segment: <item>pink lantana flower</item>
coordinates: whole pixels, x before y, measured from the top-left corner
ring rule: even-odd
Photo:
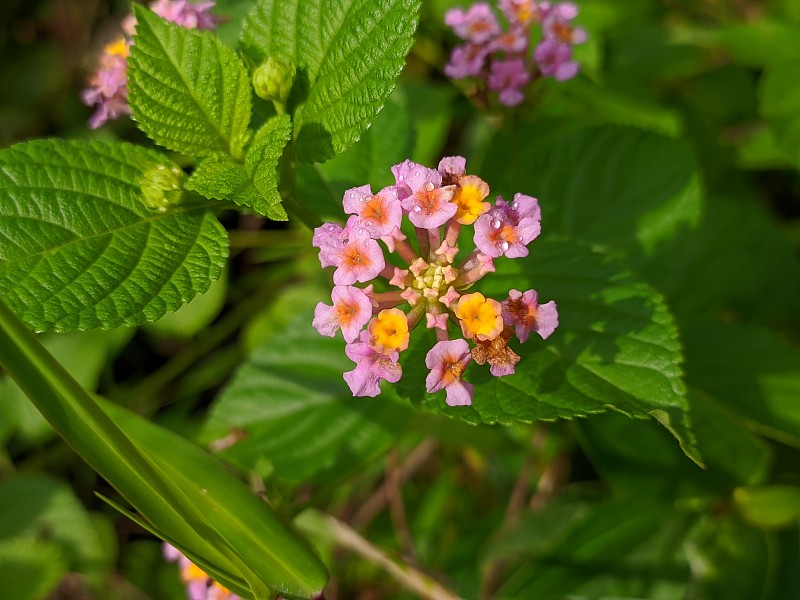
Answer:
[[[538,333],[543,339],[547,339],[555,330],[558,326],[558,316],[557,307],[555,301],[550,301],[542,305],[538,305],[538,293],[534,290],[529,290],[523,293],[513,289],[509,291],[509,298],[502,302],[502,314],[505,325],[514,328],[518,340],[524,343],[528,338],[531,331]]]
[[[357,339],[361,330],[369,321],[372,315],[372,304],[366,293],[359,288],[348,286],[335,286],[332,292],[332,307],[321,302],[316,305],[315,316],[312,325],[321,334],[333,338],[337,330],[341,329],[344,339],[349,343]]]
[[[228,590],[210,577],[177,549],[164,542],[162,546],[162,553],[166,562],[176,562],[180,569],[180,578],[186,589],[188,600],[240,600],[240,597]]]
[[[494,258],[504,255],[510,258],[524,257],[528,255],[527,245],[537,237],[541,230],[540,222],[541,214],[537,199],[523,194],[516,194],[513,202],[509,205],[499,197],[496,205],[486,213],[480,216],[476,222],[474,240],[476,246],[482,253]]]
[[[457,36],[467,41],[477,44],[481,44],[487,41],[500,32],[500,27],[496,17],[489,5],[485,3],[476,3],[466,11],[456,8],[449,10],[445,15],[445,24],[452,27]]]
[[[576,75],[579,69],[578,63],[572,60],[572,50],[570,45],[559,42],[555,39],[545,39],[536,47],[534,55],[543,76],[551,76],[560,81],[564,81],[570,79]]]
[[[520,104],[524,98],[524,96],[521,90],[530,80],[530,75],[527,70],[524,62],[520,59],[510,59],[512,60],[498,61],[493,62],[488,81],[489,88],[500,93],[498,99],[500,103],[509,106],[514,106]]]
[[[97,108],[88,123],[90,128],[96,129],[110,120],[131,114],[128,102],[127,71],[127,60],[136,23],[134,16],[129,14],[121,23],[122,35],[116,40],[105,46],[98,62],[97,70],[89,77],[88,87],[81,92],[81,100],[85,105]],[[186,0],[156,0],[148,7],[163,18],[188,29],[214,29],[222,20],[218,17],[209,12],[216,5],[216,0],[209,0],[197,3],[193,3]]]
[[[574,77],[579,71],[579,64],[572,59],[572,46],[586,42],[586,30],[572,24],[578,14],[577,6],[569,2],[559,3],[541,2],[533,0],[499,0],[498,7],[503,14],[506,26],[502,27],[488,3],[480,2],[467,9],[455,8],[446,13],[445,21],[459,38],[468,42],[454,48],[444,71],[447,76],[456,79],[475,78],[479,85],[468,89],[484,103],[487,90],[496,92],[499,104],[514,107],[524,101],[524,89],[540,77],[553,77],[560,81]],[[530,39],[542,39],[530,56]]]
[[[407,166],[403,183],[410,189],[410,194],[403,199],[401,205],[403,209],[407,211],[409,220],[417,227],[425,229],[431,229],[438,228],[450,219],[456,212],[457,206],[451,202],[456,188],[451,185],[442,187],[442,175],[437,171],[413,163]]]
[[[331,253],[333,263],[337,268],[333,276],[333,280],[336,285],[351,285],[357,282],[367,282],[375,278],[385,267],[385,260],[382,252],[377,242],[371,238],[365,229],[357,229],[350,232],[346,239],[338,250]]]
[[[446,403],[451,406],[463,406],[472,404],[473,392],[473,385],[462,380],[462,376],[468,364],[472,359],[468,343],[462,339],[438,341],[427,354],[425,360],[426,366],[431,370],[426,379],[426,390],[430,393],[434,393],[442,389],[446,390]]]
[[[467,44],[455,48],[452,53],[449,62],[444,66],[444,74],[453,79],[463,79],[469,77],[475,77],[482,74],[486,61],[491,50],[490,46],[486,45]]]
[[[216,5],[216,0],[208,0],[195,3],[184,0],[156,0],[148,6],[153,12],[165,19],[188,29],[215,30],[221,19],[209,12]]]
[[[383,237],[393,237],[395,231],[399,232],[402,216],[402,210],[395,186],[385,188],[373,196],[369,185],[349,189],[345,192],[343,202],[345,213],[355,215],[355,219],[352,226],[365,228],[372,239],[379,239]]]
[[[398,362],[399,352],[391,352],[387,354],[383,354],[375,350],[370,343],[370,332],[362,331],[357,342],[346,345],[345,352],[348,357],[356,363],[356,368],[350,372],[345,372],[343,376],[354,396],[362,396],[375,397],[380,394],[379,384],[382,379],[394,384],[401,379],[402,369]]]
[[[441,160],[436,171],[409,160],[392,166],[396,184],[374,195],[368,185],[352,188],[344,194],[343,209],[351,215],[345,226],[329,222],[314,230],[313,245],[319,249],[320,265],[335,267],[332,305],[318,304],[312,325],[323,335],[333,336],[339,328],[347,340],[346,354],[357,366],[343,376],[355,396],[378,396],[381,381],[397,382],[402,374],[398,356],[407,350],[413,330],[422,324],[436,335],[437,343],[427,354],[426,364],[431,371],[425,385],[430,394],[445,389],[447,403],[455,407],[472,403],[473,387],[461,377],[470,360],[482,366],[488,362],[492,376],[511,376],[521,358],[509,346],[515,326],[523,338],[531,328],[547,336],[558,323],[550,304],[539,306],[535,296],[512,292],[504,304],[470,288],[495,269],[494,260],[504,255],[510,259],[528,254],[526,246],[539,234],[541,214],[536,198],[517,193],[511,205],[498,198],[494,204],[487,201],[490,186],[477,175],[468,174],[465,158],[452,155]],[[475,250],[459,260],[459,231],[465,227],[474,227]],[[404,215],[415,227],[413,241],[399,232]],[[385,260],[379,244],[396,257]],[[399,207],[400,217],[389,216]],[[354,284],[370,282],[362,288]],[[391,234],[383,235],[392,226]]]

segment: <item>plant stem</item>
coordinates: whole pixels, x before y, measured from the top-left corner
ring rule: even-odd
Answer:
[[[361,536],[350,526],[330,515],[321,515],[329,535],[341,546],[354,552],[363,558],[382,568],[398,582],[411,591],[428,600],[459,600],[459,596],[443,586],[428,575],[407,564],[395,560]]]

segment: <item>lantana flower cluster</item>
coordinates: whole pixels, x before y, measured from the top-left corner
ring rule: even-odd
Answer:
[[[165,543],[161,546],[164,559],[168,562],[177,563],[180,569],[180,578],[186,587],[188,600],[240,600],[240,597],[233,593],[211,578],[178,550],[169,544]]]
[[[588,39],[585,30],[572,24],[578,13],[578,7],[571,3],[537,2],[533,0],[499,0],[498,6],[505,20],[505,28],[488,3],[478,2],[468,9],[454,8],[445,14],[445,24],[451,27],[457,36],[466,42],[453,50],[449,63],[445,67],[445,74],[453,79],[476,78],[484,82],[488,89],[498,93],[498,101],[505,106],[517,106],[524,98],[523,90],[536,76],[549,77],[564,81],[573,77],[579,72],[579,64],[573,60],[572,46]],[[542,37],[531,54],[530,49],[531,37]],[[534,28],[540,28],[541,32],[534,32]]]
[[[105,46],[99,58],[97,69],[89,79],[87,88],[82,91],[81,98],[85,105],[97,108],[88,121],[90,128],[97,129],[108,121],[131,113],[128,103],[127,70],[127,59],[129,55],[136,23],[134,16],[129,14],[122,22],[123,34]],[[149,5],[150,9],[161,17],[188,29],[215,29],[220,21],[219,17],[210,14],[210,10],[215,6],[217,0],[207,0],[195,3],[184,0],[156,0]]]
[[[436,171],[408,160],[391,168],[396,183],[373,193],[369,185],[348,189],[343,196],[344,213],[351,215],[344,226],[330,222],[315,229],[313,240],[323,267],[334,267],[332,304],[318,303],[312,323],[319,333],[332,337],[340,330],[347,344],[344,352],[357,366],[343,376],[355,396],[378,396],[382,379],[395,384],[402,376],[399,354],[408,348],[411,330],[420,325],[435,331],[437,341],[426,355],[426,390],[431,393],[445,389],[447,405],[471,405],[474,387],[463,379],[469,363],[489,364],[492,376],[512,375],[520,358],[508,345],[513,337],[524,343],[533,331],[545,340],[559,324],[555,302],[539,303],[536,290],[511,290],[502,302],[468,290],[479,280],[495,269],[494,260],[501,257],[514,258],[528,256],[528,245],[539,235],[541,215],[537,199],[518,192],[510,203],[499,197],[493,205],[486,201],[490,186],[479,177],[467,174],[464,157],[444,157]],[[462,229],[471,226],[475,249],[459,260],[458,240]],[[414,226],[416,249],[400,229],[404,216]],[[401,267],[387,261],[381,243],[394,256]],[[377,291],[377,287],[397,289]]]

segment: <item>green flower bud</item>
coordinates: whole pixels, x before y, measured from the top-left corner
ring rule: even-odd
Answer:
[[[265,62],[260,65],[255,71],[253,75],[253,84],[256,94],[263,99],[272,101],[283,106],[288,98],[291,90],[296,72],[295,65],[286,65],[272,58],[268,58]]]
[[[159,212],[166,212],[169,207],[180,203],[183,196],[183,172],[176,167],[169,168],[164,165],[158,164],[145,170],[139,182],[142,192],[143,203],[150,208]]]

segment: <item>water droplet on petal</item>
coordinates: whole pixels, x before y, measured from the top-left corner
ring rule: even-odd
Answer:
[[[512,203],[512,206],[511,206],[513,210],[517,210],[519,207],[519,203],[515,201],[515,202]]]
[[[369,199],[366,197],[361,197],[360,200],[361,202],[365,202]]]
[[[360,236],[361,235],[363,234],[365,230],[363,228],[359,228],[357,232]]]
[[[404,179],[404,175],[400,175],[398,178],[399,181],[403,181]]]
[[[416,173],[415,171],[415,177],[419,177],[421,176],[421,172],[417,171]]]
[[[431,182],[427,182],[423,185],[423,189],[427,192],[433,191],[434,187],[434,184]]]
[[[501,225],[501,221],[498,219],[493,219],[490,224],[492,228],[492,229],[496,230],[500,229]]]
[[[350,198],[354,198],[355,197],[355,193],[351,192],[350,194]]]
[[[502,252],[506,252],[507,251],[509,247],[509,243],[506,241],[501,241],[498,245]]]
[[[414,206],[413,209],[414,212],[419,212],[421,211],[421,207],[417,206]]]

